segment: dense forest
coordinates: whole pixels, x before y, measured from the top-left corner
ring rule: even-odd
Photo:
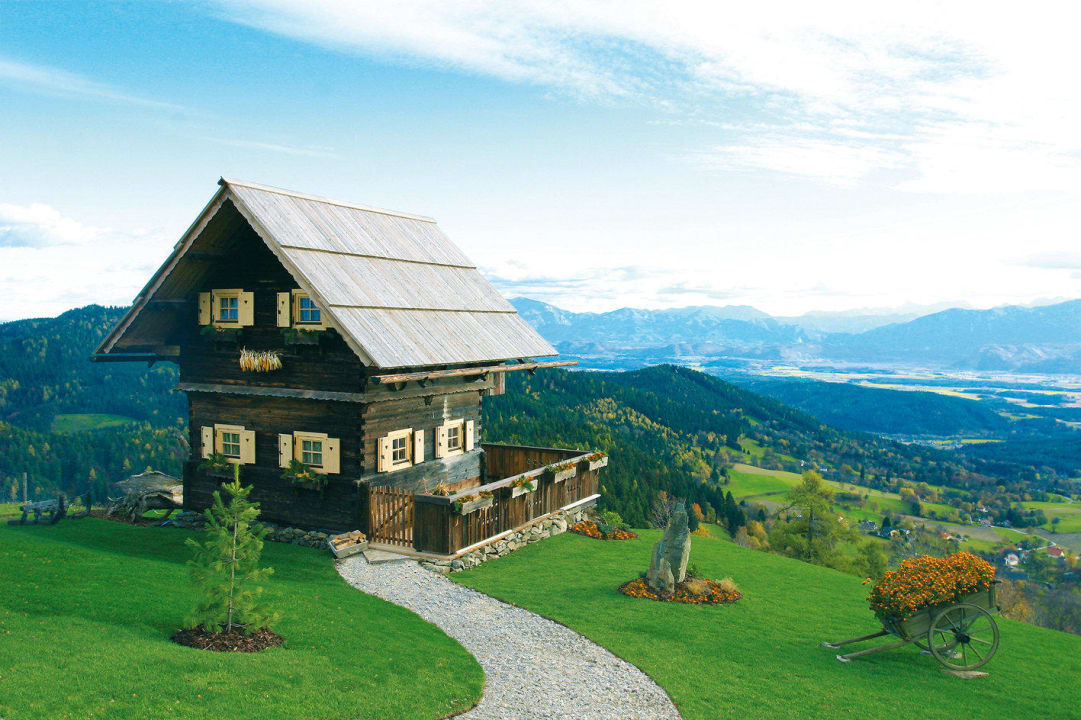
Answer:
[[[846,383],[835,383],[798,379],[754,379],[743,376],[733,381],[754,392],[769,396],[809,413],[822,421],[841,429],[895,435],[930,435],[951,436],[1005,431],[1010,422],[993,410],[977,401],[924,391],[901,392]]]

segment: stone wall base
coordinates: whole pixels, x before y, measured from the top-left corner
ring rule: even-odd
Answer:
[[[507,555],[525,546],[567,531],[569,527],[591,517],[592,507],[582,506],[560,512],[535,524],[512,533],[505,537],[452,560],[421,561],[420,565],[430,571],[445,575],[469,569],[484,563]]]

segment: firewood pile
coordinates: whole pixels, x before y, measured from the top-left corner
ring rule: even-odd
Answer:
[[[368,543],[365,534],[359,531],[353,531],[334,536],[328,539],[328,544],[332,552],[336,558],[345,558],[363,551],[367,549]]]

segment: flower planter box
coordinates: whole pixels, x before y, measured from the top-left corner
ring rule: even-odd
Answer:
[[[492,507],[494,500],[491,496],[486,498],[480,498],[463,503],[459,514],[464,516],[477,510]]]
[[[532,481],[533,485],[532,490],[529,485],[517,486],[510,486],[510,498],[518,497],[536,491],[539,487],[539,478],[534,478]]]
[[[577,467],[572,467],[567,469],[554,471],[546,471],[546,475],[555,483],[562,482],[577,475]]]
[[[586,466],[591,471],[606,467],[608,464],[608,457],[607,455],[601,458],[593,460],[585,460],[581,463]]]
[[[318,491],[322,491],[323,487],[314,482],[306,481],[308,482],[293,482],[292,487],[299,490]]]

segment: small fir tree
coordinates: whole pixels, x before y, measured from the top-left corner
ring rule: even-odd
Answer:
[[[260,601],[262,590],[260,584],[273,572],[273,568],[259,568],[266,529],[255,521],[259,514],[258,504],[247,500],[252,488],[240,485],[239,465],[234,465],[234,481],[222,487],[231,499],[223,502],[221,491],[214,491],[214,503],[205,513],[207,524],[205,540],[201,542],[189,537],[187,544],[193,549],[194,557],[188,563],[192,580],[202,593],[202,600],[188,617],[187,628],[201,628],[207,632],[229,632],[240,630],[247,634],[266,628],[278,620],[278,614],[267,611]]]

